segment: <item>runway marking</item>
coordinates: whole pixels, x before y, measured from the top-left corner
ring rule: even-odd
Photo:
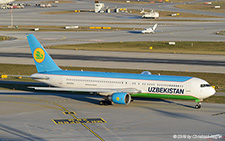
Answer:
[[[128,131],[132,130],[136,130],[138,128],[134,127],[125,127],[121,128],[123,127],[112,128],[108,128],[104,126],[102,127],[104,128],[98,127],[93,127],[92,129],[96,131],[97,129],[98,131],[105,130],[103,131],[108,130],[113,133],[112,131],[125,131],[126,129],[126,131],[130,130]],[[57,132],[62,131],[83,131],[87,129],[80,129],[82,128],[76,129],[69,129],[65,128],[67,129],[63,128],[55,128],[57,129],[45,130],[47,131]],[[43,130],[44,133],[46,131],[44,130]],[[116,134],[115,136],[117,136]]]
[[[57,106],[61,108],[60,111],[61,109],[65,111],[63,112],[69,112],[66,108],[61,105],[60,105],[56,103],[47,101],[48,100],[44,100],[37,98],[26,97],[20,96],[8,96],[10,97],[19,98],[28,99],[40,101],[47,103],[47,104],[50,103]],[[80,124],[92,133],[92,134],[96,136],[99,140],[103,141],[105,140],[101,137],[91,129],[84,123],[82,123]],[[78,119],[74,114],[70,114],[74,119]],[[55,123],[57,122],[52,121]]]
[[[101,137],[91,129],[84,123],[81,123],[82,127],[83,126],[88,130],[99,139],[102,141],[103,141],[105,140]],[[69,112],[66,108],[61,105],[54,103],[52,103],[62,108],[65,112]],[[75,115],[71,114],[71,115],[74,119],[78,119]],[[54,120],[53,122],[55,123]]]
[[[222,113],[212,114],[212,116],[215,116],[225,114],[225,112],[220,112]]]
[[[120,140],[122,141],[122,138],[121,138],[117,135],[111,130],[103,125],[102,125],[105,129],[106,130],[108,131],[115,136]]]
[[[100,118],[84,118],[80,119],[76,118],[78,119],[52,119],[52,121],[56,124],[75,124],[90,123],[106,123],[106,121],[104,119]]]
[[[25,122],[24,124],[25,126],[30,133],[32,135],[33,135],[31,131],[27,125],[26,124]]]
[[[61,37],[63,38],[58,40],[64,40],[68,38],[66,36],[62,36]]]
[[[66,115],[67,115],[70,114],[68,115],[77,114],[75,112],[62,112]]]

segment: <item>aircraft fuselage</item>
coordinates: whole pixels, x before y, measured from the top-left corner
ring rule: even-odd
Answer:
[[[119,73],[90,72],[82,71],[53,71],[46,73],[39,73],[31,75],[34,77],[47,77],[50,79],[37,79],[40,81],[56,87],[73,88],[121,88],[121,89],[132,88],[140,90],[140,93],[135,94],[131,94],[131,96],[147,97],[164,98],[184,99],[195,100],[200,100],[208,97],[214,94],[215,90],[204,80],[198,78],[192,77],[176,76],[154,75],[133,74]],[[205,87],[200,87],[203,86]]]

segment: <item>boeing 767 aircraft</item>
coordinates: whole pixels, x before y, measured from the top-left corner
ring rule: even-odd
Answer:
[[[61,70],[55,63],[50,56],[43,47],[38,41],[33,34],[28,34],[27,37],[28,41],[33,57],[36,67],[38,73],[32,74],[30,77],[36,80],[47,84],[54,87],[30,87],[36,90],[70,91],[85,92],[97,93],[105,98],[99,103],[102,105],[106,105],[114,103],[128,105],[131,101],[131,97],[143,97],[162,98],[179,99],[194,100],[198,103],[194,108],[201,108],[201,101],[215,94],[215,90],[210,86],[208,82],[199,78],[192,77],[178,76],[153,75],[149,72],[144,72],[141,74],[115,73],[101,72],[79,71]]]

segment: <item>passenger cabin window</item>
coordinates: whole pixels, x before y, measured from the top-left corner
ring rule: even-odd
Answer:
[[[202,84],[199,86],[203,88],[204,87],[210,87],[210,85],[208,84]]]

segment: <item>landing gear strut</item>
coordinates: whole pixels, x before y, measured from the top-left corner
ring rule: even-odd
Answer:
[[[104,106],[111,105],[112,105],[112,102],[108,100],[102,100],[98,103],[101,105],[106,105]]]
[[[198,104],[195,105],[196,110],[197,109],[200,109],[201,107],[201,103],[199,101]]]
[[[131,102],[135,101],[133,100],[135,99],[131,98]]]

